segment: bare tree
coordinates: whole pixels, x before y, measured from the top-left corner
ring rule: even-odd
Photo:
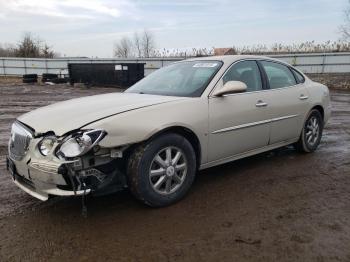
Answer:
[[[151,57],[154,53],[155,49],[155,41],[154,36],[150,31],[144,30],[142,37],[142,44],[143,56],[147,58]]]
[[[114,48],[114,56],[117,57],[125,58],[132,57],[133,55],[133,49],[131,40],[127,37],[123,37],[119,42],[115,43]]]
[[[19,42],[17,46],[16,52],[16,56],[21,57],[32,57],[30,58],[40,57],[41,42],[39,39],[35,39],[33,35],[29,32],[24,34],[22,39]]]
[[[140,34],[136,31],[131,41],[128,37],[124,37],[114,44],[114,56],[117,57],[125,58],[129,57],[148,58],[152,56],[156,55],[155,44],[154,35],[150,32],[145,30]]]
[[[345,22],[341,27],[340,25],[340,30],[342,34],[343,39],[346,40],[350,40],[350,0],[349,1],[349,5],[344,11],[345,19],[344,23]]]
[[[35,37],[30,33],[28,32],[23,35],[22,39],[18,42],[17,47],[12,50],[14,50],[13,55],[19,57],[41,58],[39,57],[47,58],[52,58],[56,56],[58,56],[57,55],[45,41],[41,40],[37,37]]]
[[[49,46],[45,43],[41,49],[41,55],[39,56],[46,58],[53,58],[57,56],[58,56],[51,48],[50,46]]]
[[[142,46],[140,37],[138,33],[136,31],[134,34],[134,45],[136,53],[136,56],[140,58],[143,56],[142,53]]]

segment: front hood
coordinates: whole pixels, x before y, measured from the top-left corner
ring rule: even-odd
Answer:
[[[34,110],[19,117],[18,120],[23,123],[34,129],[36,133],[44,133],[52,131],[59,137],[68,132],[82,127],[88,124],[110,116],[122,113],[127,111],[139,109],[145,107],[177,100],[185,98],[178,97],[151,95],[128,93],[110,93],[108,94],[98,95],[74,99],[54,104]]]

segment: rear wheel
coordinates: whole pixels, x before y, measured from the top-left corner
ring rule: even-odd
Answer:
[[[183,198],[190,188],[194,180],[196,171],[196,158],[194,150],[188,140],[181,136],[176,134],[165,134],[150,141],[144,145],[139,146],[132,154],[129,160],[127,174],[129,187],[134,196],[145,204],[155,207],[167,206],[174,203]]]
[[[303,152],[309,153],[315,151],[320,143],[322,135],[323,129],[323,119],[321,114],[318,110],[314,109],[309,114],[306,121],[305,120],[304,126],[302,132],[298,141],[294,146],[298,151]]]

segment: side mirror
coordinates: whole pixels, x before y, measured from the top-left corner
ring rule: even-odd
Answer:
[[[213,95],[217,97],[223,96],[223,95],[236,93],[245,92],[247,89],[247,85],[244,83],[240,81],[229,81],[225,83],[223,87],[219,89],[214,91]]]

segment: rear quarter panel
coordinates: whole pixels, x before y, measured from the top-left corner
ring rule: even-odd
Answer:
[[[326,124],[330,118],[331,110],[330,97],[330,93],[328,87],[322,84],[308,80],[307,86],[309,95],[310,111],[313,107],[317,106],[321,106],[323,108],[324,112],[324,123]]]

